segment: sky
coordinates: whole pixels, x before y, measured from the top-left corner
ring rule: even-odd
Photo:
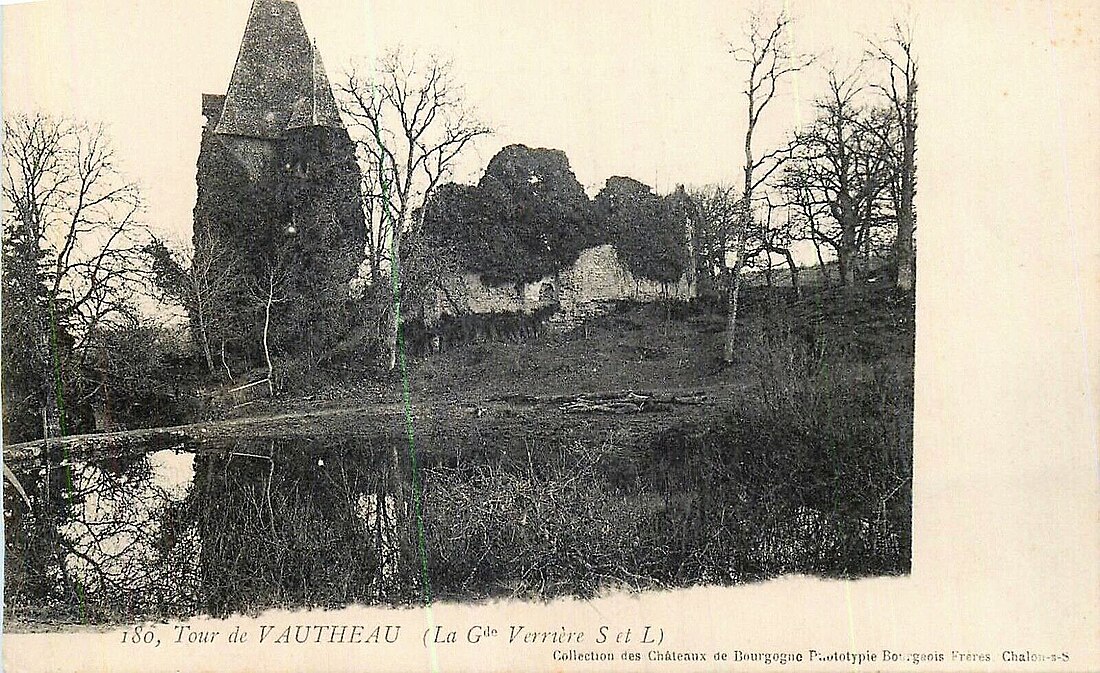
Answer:
[[[565,150],[580,181],[593,195],[609,176],[629,175],[667,193],[677,186],[738,181],[745,124],[743,73],[728,52],[730,41],[739,41],[750,5],[727,2],[577,1],[549,3],[526,0],[406,3],[395,0],[297,0],[307,29],[316,40],[332,80],[352,62],[368,62],[393,46],[451,58],[468,102],[497,132],[469,150],[456,167],[455,180],[475,181],[493,154],[510,143]],[[201,93],[225,93],[252,0],[40,0],[3,9],[3,111],[39,110],[108,124],[124,171],[142,184],[150,226],[182,240],[188,239],[195,196],[195,168],[203,120],[200,111]],[[906,4],[790,1],[796,49],[821,55],[821,64],[857,64],[867,36],[886,34],[894,17],[915,14]],[[785,133],[812,115],[812,99],[821,92],[822,67],[792,77],[762,124],[759,148],[780,142]],[[764,4],[765,11],[776,11],[783,3]]]
[[[885,35],[895,18],[907,18],[914,27],[920,74],[918,149],[918,245],[925,251],[936,236],[948,236],[959,216],[974,204],[984,204],[978,215],[1000,212],[1001,221],[969,223],[965,236],[984,226],[1002,243],[1010,230],[1003,217],[1017,218],[1025,231],[1059,207],[1045,191],[1007,213],[1003,202],[1035,189],[1013,171],[1046,177],[1096,160],[1096,143],[1079,142],[1095,133],[1098,6],[1072,0],[915,0],[892,3],[855,0],[764,0],[763,4],[721,0],[619,0],[543,2],[532,0],[473,0],[406,3],[401,0],[297,0],[308,31],[315,38],[332,80],[354,60],[368,61],[394,45],[451,57],[469,103],[498,132],[470,150],[456,168],[455,179],[472,182],[499,148],[512,143],[564,149],[580,182],[593,194],[610,175],[629,175],[668,193],[678,184],[735,183],[742,168],[745,103],[741,92],[744,73],[728,52],[729,43],[742,40],[746,16],[758,6],[771,13],[784,6],[792,16],[795,49],[819,55],[819,65],[791,79],[764,118],[757,138],[760,150],[780,143],[787,132],[812,118],[814,97],[822,94],[824,66],[855,67],[868,37]],[[142,184],[149,226],[180,241],[189,240],[195,193],[195,168],[202,126],[201,94],[225,93],[252,0],[39,0],[2,8],[3,113],[36,110],[105,123],[115,141],[121,169]],[[1075,187],[1069,192],[1075,203],[1093,192]],[[1011,186],[1005,198],[992,194]]]

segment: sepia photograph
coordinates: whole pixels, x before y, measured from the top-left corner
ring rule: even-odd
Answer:
[[[916,411],[918,304],[953,293],[942,255],[927,262],[922,226],[945,228],[939,180],[924,181],[926,142],[940,155],[955,140],[924,129],[927,45],[943,37],[922,23],[946,4],[785,2],[431,3],[334,0],[37,0],[3,8],[3,629],[6,634],[52,634],[166,648],[222,642],[234,625],[278,611],[328,626],[260,627],[257,640],[424,645],[433,660],[450,643],[431,606],[585,604],[809,581],[819,586],[908,581],[921,568],[914,547],[944,541],[934,528],[914,527]],[[723,670],[808,662],[835,667],[1033,665],[1071,671],[1086,653],[974,650],[947,644],[914,652],[853,641],[844,657],[786,644],[788,655],[733,649]],[[538,667],[603,660],[601,633],[552,622],[547,630],[502,625],[508,643],[554,644]],[[361,607],[380,620],[356,633],[325,616]],[[657,643],[671,627],[648,622],[617,642]],[[646,663],[699,660],[664,646],[636,652]],[[427,607],[423,635],[396,625]],[[465,623],[455,638],[477,642]]]

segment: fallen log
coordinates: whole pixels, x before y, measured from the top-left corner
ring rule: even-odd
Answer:
[[[685,396],[645,394],[628,391],[624,393],[615,393],[583,394],[575,396],[560,406],[565,413],[611,413],[616,414],[669,411],[673,405],[680,404],[695,405],[706,404],[705,395],[691,394]]]
[[[679,392],[674,394],[666,392],[639,390],[618,390],[614,391],[599,391],[582,393],[547,395],[542,396],[522,393],[498,395],[487,399],[486,402],[505,402],[535,406],[555,404],[560,405],[576,402],[594,403],[599,402],[619,402],[626,401],[638,403],[688,404],[706,404],[708,399],[706,391],[700,390]]]

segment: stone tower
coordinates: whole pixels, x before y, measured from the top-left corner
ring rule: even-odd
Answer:
[[[360,175],[353,144],[343,123],[319,52],[307,33],[295,0],[254,0],[226,94],[203,94],[202,111],[206,119],[197,167],[197,199],[194,215],[195,243],[207,232],[232,249],[241,267],[241,295],[234,309],[244,329],[231,339],[246,358],[257,341],[249,334],[248,287],[262,284],[261,279],[277,266],[283,281],[280,322],[284,351],[323,349],[341,330],[325,320],[347,312],[336,307],[347,293],[341,287],[353,277],[361,257],[366,233],[360,193]]]

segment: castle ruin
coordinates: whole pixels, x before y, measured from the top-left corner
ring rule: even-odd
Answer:
[[[323,348],[321,332],[333,298],[347,295],[338,289],[352,277],[362,254],[366,233],[360,193],[360,175],[353,143],[343,123],[318,48],[308,35],[295,0],[254,0],[226,94],[203,94],[202,112],[206,119],[197,167],[197,200],[194,212],[194,245],[211,238],[228,247],[239,261],[241,294],[277,275],[281,284],[280,323],[305,328],[304,338],[287,339],[286,348]],[[238,298],[234,311],[239,323],[249,323],[247,298]],[[237,339],[245,351],[256,339],[245,333]],[[332,339],[334,330],[325,329],[324,339]]]

